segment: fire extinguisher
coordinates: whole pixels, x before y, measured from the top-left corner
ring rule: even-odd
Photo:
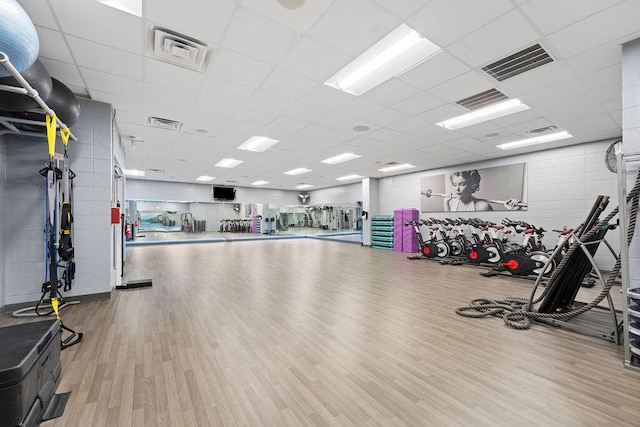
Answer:
[[[130,221],[126,221],[125,232],[125,237],[128,239],[132,238],[131,237],[131,225]]]

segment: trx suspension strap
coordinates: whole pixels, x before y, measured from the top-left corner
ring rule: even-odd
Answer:
[[[64,292],[69,291],[75,274],[74,249],[72,243],[71,226],[73,219],[71,201],[71,180],[76,177],[69,167],[69,160],[67,152],[67,147],[70,131],[68,128],[60,129],[60,135],[64,145],[64,149],[62,175],[62,202],[60,222],[60,237],[58,247],[58,254],[64,265],[64,271],[63,275],[64,281]]]
[[[65,144],[65,154],[67,174],[63,175],[60,170],[56,168],[54,159],[55,153],[56,127],[56,116],[47,115],[46,120],[49,160],[48,166],[39,172],[47,177],[46,217],[47,215],[45,229],[47,245],[46,251],[47,273],[47,279],[42,287],[43,294],[40,303],[44,300],[46,294],[48,293],[54,311],[63,331],[67,331],[70,335],[66,338],[61,338],[62,349],[78,343],[82,340],[84,334],[78,333],[64,325],[59,315],[59,306],[63,299],[58,290],[62,286],[58,276],[58,266],[56,246],[56,228],[58,179],[65,181],[64,176],[67,176],[66,182],[68,187],[68,159],[66,155],[66,145],[69,135],[68,130],[61,130],[61,135]],[[63,203],[63,217],[61,222],[67,226],[61,230],[61,236],[65,236],[65,255],[70,261],[69,253],[73,255],[70,238],[70,226],[72,219],[69,202],[66,210]],[[68,196],[68,189],[66,189],[63,198]],[[65,281],[69,280],[69,274],[65,274]],[[63,218],[66,211],[67,218]]]

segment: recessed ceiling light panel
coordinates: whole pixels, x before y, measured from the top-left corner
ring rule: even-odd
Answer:
[[[243,163],[243,161],[229,158],[225,159],[223,159],[216,164],[214,165],[217,167],[229,168],[233,168]]]
[[[503,144],[496,146],[503,150],[517,149],[518,148],[544,143],[565,139],[573,137],[572,135],[565,131],[562,131],[551,134],[544,135],[536,137],[524,139]]]
[[[496,103],[450,119],[435,124],[450,130],[455,130],[483,122],[491,120],[511,114],[529,109],[529,107],[517,99],[509,99],[511,100]]]
[[[383,172],[392,172],[409,169],[415,168],[416,166],[409,164],[398,164],[396,165],[390,166],[379,169],[378,170],[378,171]]]
[[[137,177],[144,177],[145,175],[145,171],[138,170],[132,169],[125,169],[124,172],[126,176]]]
[[[251,151],[256,152],[264,152],[272,146],[279,142],[279,140],[273,139],[267,137],[261,136],[253,136],[236,148],[243,150]]]
[[[344,153],[321,161],[322,163],[331,164],[337,164],[341,163],[361,157],[361,155],[359,155],[352,153]]]
[[[215,177],[208,176],[206,175],[202,175],[204,176],[199,176],[196,180],[198,181],[207,182],[211,181],[215,179]]]
[[[286,172],[284,172],[284,174],[291,175],[300,175],[306,173],[311,172],[311,170],[306,168],[295,168],[297,169],[293,169]]]
[[[263,180],[259,180],[252,183],[250,184],[256,186],[260,186],[265,185],[271,183],[268,181]]]
[[[441,51],[440,47],[436,45],[406,25],[402,24],[371,47],[324,83],[339,90],[358,96],[377,86],[387,80],[404,72]]]
[[[336,178],[336,180],[343,181],[351,180],[362,179],[363,177],[359,175],[355,174],[353,174],[351,175],[344,176],[342,177]]]

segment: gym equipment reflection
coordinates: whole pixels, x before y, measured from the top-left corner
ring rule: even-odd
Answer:
[[[362,224],[360,202],[348,202],[333,206],[326,205],[314,206],[280,206],[226,202],[187,202],[128,200],[126,204],[126,239],[129,244],[143,244],[159,242],[176,242],[188,240],[221,241],[275,238],[289,238],[308,237],[358,243],[362,242]]]

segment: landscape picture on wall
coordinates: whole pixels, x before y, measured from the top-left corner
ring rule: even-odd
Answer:
[[[452,170],[442,174],[422,177],[420,185],[421,195],[421,212],[464,212],[526,210],[528,207],[526,193],[526,168],[524,163],[480,169],[458,170]]]

